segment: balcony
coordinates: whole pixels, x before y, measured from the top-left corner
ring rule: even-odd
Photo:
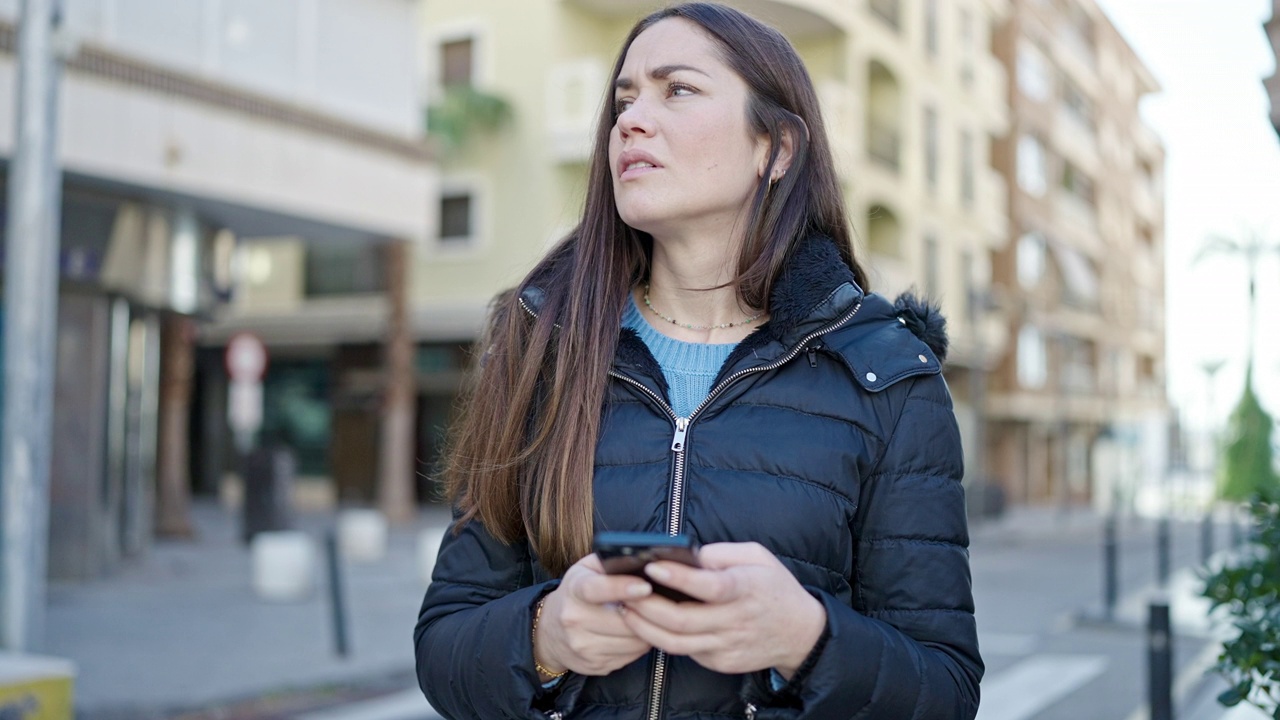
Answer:
[[[900,171],[901,143],[900,131],[884,123],[872,121],[868,124],[867,139],[867,152],[869,157],[881,165],[896,172]]]
[[[901,31],[901,17],[902,13],[899,0],[868,0],[868,7],[872,14],[880,20],[896,31]]]
[[[1096,255],[1102,248],[1099,230],[1097,212],[1095,208],[1071,193],[1061,188],[1055,188],[1053,195],[1053,203],[1059,227],[1070,234],[1075,241],[1072,243],[1091,255]]]
[[[846,32],[846,28],[853,27],[855,7],[849,0],[739,0],[735,5],[745,11],[767,22],[792,40],[812,36]],[[637,17],[637,3],[633,0],[559,0],[564,4],[613,20],[634,21]],[[662,4],[651,4],[648,9],[657,9]]]
[[[855,96],[851,89],[845,84],[833,79],[816,81],[816,87],[837,173],[842,179],[849,179],[854,176],[858,157],[857,124],[858,111]]]
[[[989,236],[1003,239],[1009,236],[1009,191],[1004,177],[994,169],[988,167],[980,170],[977,177],[976,212],[984,229]]]
[[[588,161],[595,134],[595,125],[608,75],[608,68],[598,60],[588,58],[559,63],[551,68],[547,77],[546,123],[552,156],[559,163],[582,163]]]

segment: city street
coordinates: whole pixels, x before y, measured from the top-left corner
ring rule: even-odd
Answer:
[[[54,586],[49,614],[50,651],[78,664],[77,702],[82,720],[140,720],[177,717],[184,720],[298,718],[309,720],[427,720],[435,717],[419,694],[413,678],[410,633],[422,590],[416,544],[419,532],[439,533],[447,517],[441,507],[425,512],[415,527],[393,531],[384,560],[346,566],[346,589],[354,649],[347,659],[334,656],[325,592],[297,604],[268,603],[255,598],[249,586],[249,552],[237,539],[235,516],[213,504],[198,506],[199,542],[160,543],[147,558],[114,577],[89,584]],[[1091,513],[1019,508],[1000,520],[974,525],[971,553],[981,644],[987,667],[980,720],[1143,720],[1146,688],[1146,602],[1155,581],[1155,522],[1131,517],[1120,523],[1120,598],[1113,622],[1102,622],[1101,521]],[[1215,652],[1202,603],[1194,597],[1194,566],[1200,555],[1198,524],[1173,523],[1171,584],[1180,720],[1247,720],[1258,715],[1240,711],[1230,716],[1212,700],[1218,688],[1203,672]],[[301,526],[319,539],[330,518],[306,515]],[[1217,550],[1225,549],[1230,535],[1220,524],[1215,536]]]

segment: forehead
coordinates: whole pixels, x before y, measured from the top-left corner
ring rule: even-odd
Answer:
[[[719,75],[728,70],[721,56],[721,48],[697,25],[682,18],[666,18],[645,29],[637,36],[628,49],[622,68],[621,76],[645,74],[657,66],[678,65],[690,65],[711,74]]]

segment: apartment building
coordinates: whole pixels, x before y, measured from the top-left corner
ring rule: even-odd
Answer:
[[[795,44],[817,86],[852,219],[875,290],[889,295],[911,287],[940,299],[949,319],[953,347],[949,366],[967,444],[977,435],[967,368],[992,365],[1004,346],[1005,326],[988,308],[992,257],[1008,240],[1006,183],[990,164],[995,140],[1008,126],[1005,70],[991,51],[993,28],[1003,21],[1010,5],[1002,0],[741,0],[731,3],[778,28]],[[529,0],[516,6],[501,0],[436,0],[425,7],[427,75],[435,98],[459,85],[472,86],[509,102],[514,120],[506,130],[478,138],[441,159],[440,233],[419,253],[414,294],[416,329],[427,340],[449,327],[455,340],[475,337],[486,304],[495,292],[517,281],[541,252],[571,228],[580,211],[593,127],[616,52],[636,19],[666,4],[658,0]]]
[[[226,384],[218,349],[196,352],[192,340],[217,343],[208,322],[237,291],[237,264],[251,276],[279,279],[273,256],[251,254],[236,263],[246,243],[256,238],[282,238],[348,254],[377,252],[380,247],[423,243],[435,227],[435,169],[422,137],[416,4],[407,0],[282,0],[268,3],[223,1],[67,0],[58,41],[64,60],[57,131],[63,192],[50,532],[50,575],[61,578],[90,578],[110,571],[126,557],[145,552],[156,529],[157,506],[169,532],[186,533],[180,503],[192,484],[214,490],[227,463],[226,443],[209,444],[225,428]],[[17,0],[0,0],[0,97],[14,98]],[[14,140],[12,104],[0,116],[0,157],[10,157]],[[387,324],[386,303],[367,310],[361,322],[374,328]],[[0,191],[7,169],[0,162]]]
[[[1015,0],[1012,14],[996,35],[995,49],[1010,77],[1011,132],[996,144],[995,162],[1009,183],[1010,242],[993,259],[994,289],[1008,319],[1010,341],[991,378],[988,399],[990,470],[1013,503],[1093,504],[1103,508],[1130,502],[1139,482],[1160,476],[1166,423],[1164,327],[1164,149],[1137,115],[1140,98],[1159,89],[1155,79],[1092,0]]]
[[[1272,75],[1265,80],[1264,84],[1270,99],[1271,115],[1271,121],[1276,130],[1277,134],[1280,134],[1280,0],[1273,0],[1271,16],[1264,26],[1271,44],[1273,54],[1276,58],[1276,68]]]

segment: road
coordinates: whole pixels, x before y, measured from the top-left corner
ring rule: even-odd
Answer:
[[[1047,510],[1025,512],[1013,523],[974,527],[971,554],[980,641],[987,668],[979,720],[1135,720],[1146,717],[1147,669],[1146,617],[1148,600],[1156,590],[1155,522],[1131,517],[1119,524],[1119,595],[1114,622],[1102,622],[1102,526],[1096,517],[1078,513],[1066,515]],[[1219,720],[1226,711],[1199,697],[1207,693],[1204,669],[1216,652],[1215,630],[1206,618],[1207,605],[1195,597],[1198,590],[1196,569],[1201,555],[1199,524],[1174,522],[1171,534],[1171,564],[1175,571],[1169,594],[1175,623],[1174,655],[1180,707],[1196,714],[1178,713],[1181,720]],[[1215,530],[1215,547],[1220,551],[1231,541],[1226,526]]]

